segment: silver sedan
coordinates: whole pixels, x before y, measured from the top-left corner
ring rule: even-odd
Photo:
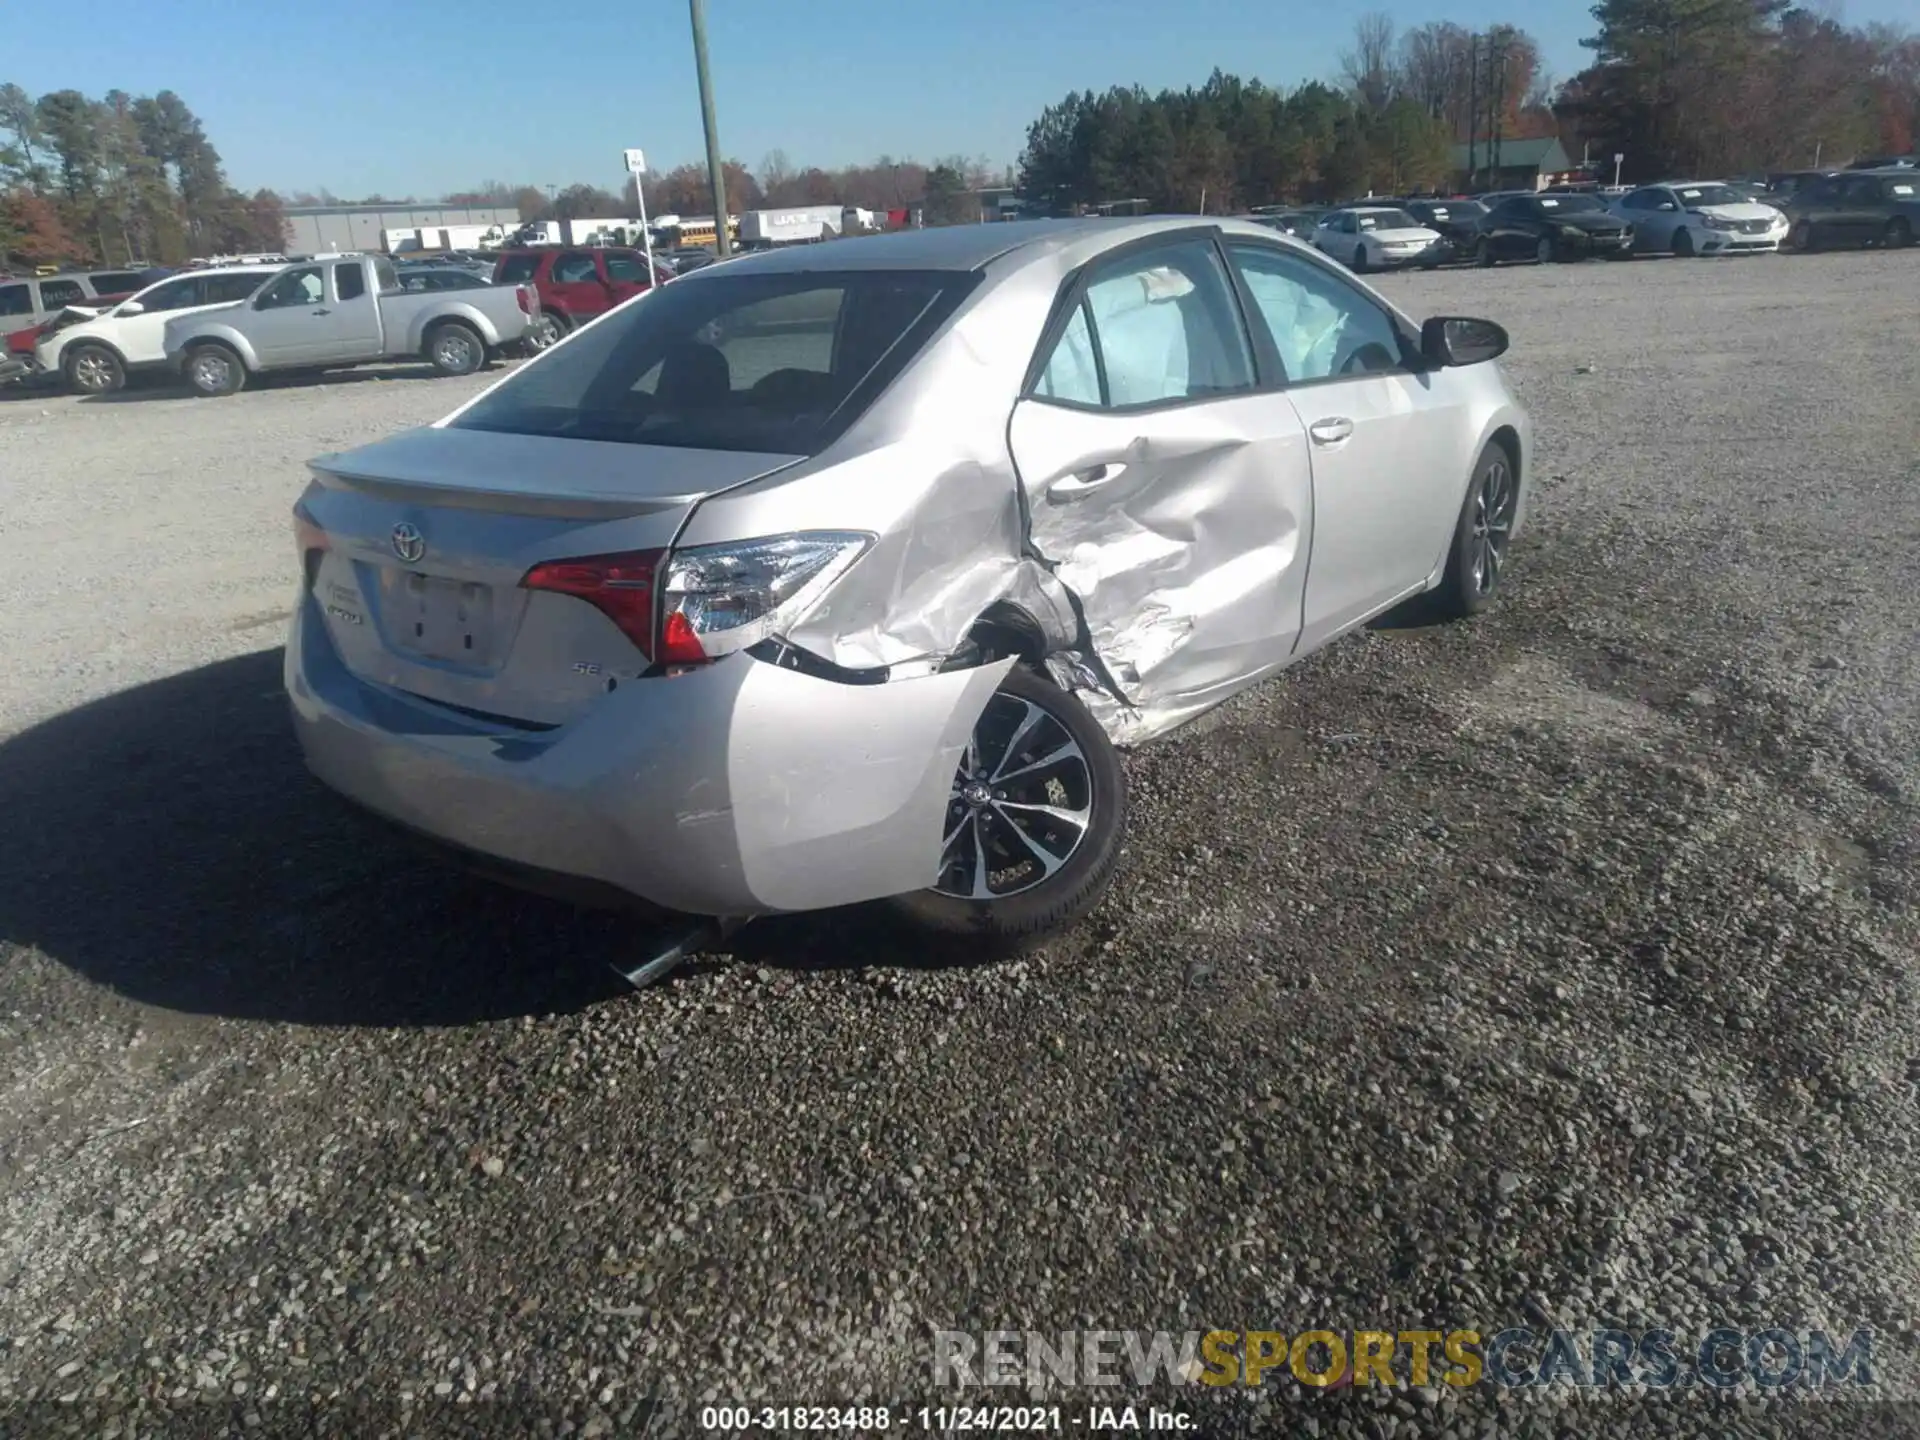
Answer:
[[[1116,748],[1151,740],[1413,597],[1463,617],[1493,601],[1527,507],[1530,425],[1494,363],[1508,337],[1485,319],[1411,319],[1309,248],[1254,223],[1175,218],[1019,223],[915,231],[747,256],[627,302],[433,426],[319,460],[294,516],[303,569],[285,669],[297,729],[311,769],[341,794],[512,879],[613,892],[683,916],[738,918],[891,898],[929,926],[1016,942],[1077,919],[1098,903],[1116,866],[1127,806]]]

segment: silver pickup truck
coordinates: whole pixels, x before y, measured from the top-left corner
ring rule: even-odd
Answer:
[[[454,291],[402,292],[392,263],[384,256],[348,255],[290,265],[245,300],[219,308],[198,310],[166,325],[165,354],[198,396],[234,394],[252,374],[281,370],[340,368],[413,356],[424,358],[442,375],[465,375],[480,369],[496,351],[525,339],[540,307],[532,291],[522,286],[494,286]]]

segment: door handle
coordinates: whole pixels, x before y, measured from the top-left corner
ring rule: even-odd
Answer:
[[[327,308],[320,308],[310,312],[315,316],[325,316],[330,314],[331,310]]]
[[[1126,465],[1115,462],[1107,462],[1075,471],[1051,484],[1046,491],[1047,499],[1060,502],[1070,501],[1112,482],[1125,472]]]
[[[1353,421],[1344,417],[1330,417],[1314,422],[1309,428],[1310,435],[1315,443],[1325,446],[1337,445],[1350,437],[1354,429]]]

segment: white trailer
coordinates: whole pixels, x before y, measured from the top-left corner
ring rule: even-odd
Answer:
[[[741,243],[751,246],[774,245],[814,241],[839,235],[843,232],[845,211],[837,205],[752,210],[742,216],[738,224]]]

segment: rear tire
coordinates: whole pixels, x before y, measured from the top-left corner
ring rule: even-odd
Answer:
[[[438,374],[449,377],[469,375],[481,369],[486,361],[486,350],[482,337],[470,326],[456,319],[437,323],[426,335],[425,356]]]
[[[1125,825],[1126,787],[1116,750],[1080,699],[1018,664],[1006,676],[977,723],[969,758],[977,762],[972,772],[963,760],[944,822],[952,833],[935,887],[893,899],[891,906],[916,925],[946,935],[968,937],[1001,948],[1017,948],[1082,919],[1101,903],[1116,869]],[[1038,880],[1022,877],[1021,867],[1044,866],[1041,852],[1058,867]],[[1003,770],[1022,782],[1003,787],[993,782]],[[992,894],[997,875],[1002,893]]]
[[[536,317],[526,336],[525,343],[530,353],[538,354],[564,338],[571,328],[567,318],[559,312],[543,309]]]
[[[234,394],[246,386],[247,370],[239,355],[229,347],[217,342],[204,342],[190,348],[185,357],[185,376],[189,386],[195,394],[203,398],[216,398]]]
[[[1491,243],[1487,237],[1482,236],[1477,239],[1474,249],[1473,256],[1475,264],[1480,268],[1492,268],[1495,263],[1495,259]]]
[[[1440,584],[1432,594],[1436,612],[1448,618],[1466,618],[1483,612],[1495,599],[1509,555],[1509,544],[1519,496],[1518,479],[1510,452],[1497,442],[1489,444],[1476,464],[1456,526],[1455,534]]]
[[[1556,246],[1552,238],[1542,236],[1536,244],[1536,262],[1544,265],[1552,263],[1558,258]]]
[[[71,348],[62,359],[62,374],[68,388],[77,393],[91,395],[117,392],[124,387],[126,380],[125,369],[118,355],[102,345],[83,344]]]

